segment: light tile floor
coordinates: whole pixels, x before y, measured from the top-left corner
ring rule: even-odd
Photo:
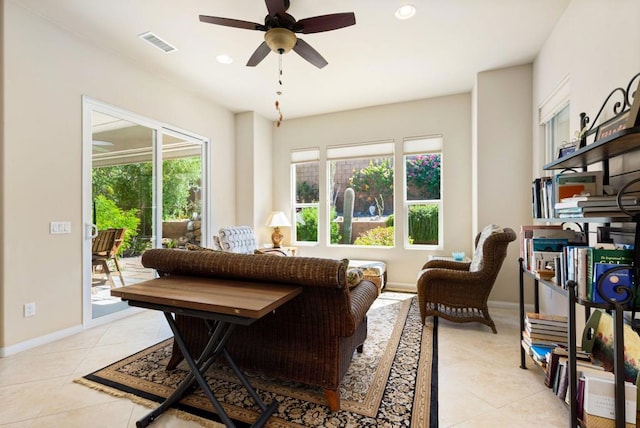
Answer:
[[[0,359],[0,426],[4,428],[77,427],[108,428],[135,427],[135,421],[148,412],[147,408],[74,383],[73,380],[153,344],[172,335],[161,313],[147,311],[118,321],[89,329],[79,334],[18,354]],[[563,427],[568,425],[568,410],[543,384],[543,373],[528,361],[529,370],[519,369],[519,344],[517,311],[504,309],[492,309],[491,313],[497,323],[498,335],[493,335],[488,327],[474,324],[460,325],[440,320],[439,333],[439,427]],[[171,415],[164,415],[153,423],[151,427],[199,427],[196,423],[183,421]]]

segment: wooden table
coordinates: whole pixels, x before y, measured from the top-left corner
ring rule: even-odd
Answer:
[[[262,401],[224,347],[236,325],[249,325],[293,298],[302,292],[302,287],[282,284],[249,282],[185,276],[168,276],[110,290],[112,295],[119,297],[133,306],[162,311],[174,334],[174,338],[190,368],[191,372],[161,405],[136,423],[137,428],[145,427],[185,395],[196,382],[202,388],[226,427],[236,427],[213,394],[203,375],[218,355],[223,355],[236,375],[261,409],[262,413],[252,426],[262,427],[277,408],[279,402],[275,401],[268,406]],[[179,314],[202,318],[209,326],[209,341],[199,357],[195,358],[190,354],[172,315]]]

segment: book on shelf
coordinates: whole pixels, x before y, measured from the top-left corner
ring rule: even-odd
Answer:
[[[532,183],[532,218],[542,218],[542,204],[540,200],[542,183],[542,178],[536,178]]]
[[[619,216],[621,212],[616,205],[612,206],[602,206],[582,207],[560,208],[555,210],[558,215],[563,214],[570,214],[575,216],[594,215],[602,215],[602,213],[611,212],[617,213]],[[640,206],[632,206],[628,207],[624,207],[628,210],[632,212],[640,211]]]
[[[584,211],[579,213],[575,212],[560,212],[557,214],[557,218],[564,219],[590,218],[613,218],[628,217],[628,215],[619,210],[615,209],[616,210],[598,211]]]
[[[553,195],[553,181],[551,177],[540,177],[533,180],[532,185],[532,214],[533,218],[548,218],[553,217],[554,196]]]
[[[585,351],[579,348],[575,350],[576,354],[576,359],[579,360],[589,362],[588,366],[592,366],[596,367],[600,370],[605,370],[600,363],[596,363],[592,360],[592,356],[590,352]],[[562,357],[568,357],[568,351],[567,347],[562,347],[558,346],[553,351]]]
[[[566,343],[567,333],[566,331],[557,331],[541,332],[534,329],[533,330],[525,328],[525,331],[531,339],[543,339],[551,341],[559,341],[559,343]]]
[[[594,267],[596,263],[622,264],[627,265],[633,265],[633,250],[625,249],[609,249],[588,247],[587,254],[587,262],[586,283],[587,299],[593,302],[594,296],[594,290],[595,278]]]
[[[617,207],[617,195],[584,195],[582,196],[578,196],[563,198],[558,202],[555,205],[556,210],[570,208],[594,208]],[[634,193],[635,194],[622,195],[621,200],[623,206],[628,207],[640,206],[640,194]]]
[[[556,394],[560,400],[565,400],[567,394],[568,386],[569,365],[568,360],[564,360],[559,362],[558,371],[558,384]]]
[[[585,241],[584,233],[569,229],[564,229],[559,225],[522,225],[520,231],[520,256],[523,260],[523,268],[532,272],[536,270],[536,264],[533,260],[534,244],[535,239],[537,244],[534,248],[546,248],[545,242],[554,242],[545,240],[566,240],[567,244],[577,245]],[[553,246],[558,249],[557,242]]]
[[[623,299],[627,297],[624,292],[618,293],[614,290],[618,286],[625,286],[627,289],[632,290],[633,283],[631,266],[623,264],[603,263],[595,262],[594,267],[593,289],[592,293],[593,297],[592,301],[595,303],[607,303],[606,298],[613,299],[618,298]],[[611,269],[623,267],[624,265],[628,268],[613,271]],[[599,291],[597,284],[602,278],[602,285]]]
[[[558,334],[567,333],[568,329],[567,325],[559,325],[537,324],[525,323],[525,330],[528,332],[534,332],[544,334]]]
[[[535,360],[541,363],[546,364],[548,363],[548,358],[551,353],[555,347],[554,345],[533,345],[529,347],[530,352],[529,355]]]
[[[589,417],[597,417],[609,419],[615,419],[615,381],[612,377],[603,377],[592,374],[582,376],[584,380],[583,405],[583,418],[585,423],[589,426]],[[637,400],[637,386],[630,382],[625,382],[625,419],[626,423],[635,424],[636,420]]]
[[[564,346],[568,345],[566,334],[564,337],[554,337],[548,338],[532,337],[526,330],[522,330],[522,339],[530,348],[533,346],[540,345],[554,347],[559,345]]]
[[[549,388],[552,388],[554,385],[555,375],[558,365],[559,360],[561,356],[557,351],[558,347],[554,347],[547,357],[547,361],[544,384]]]
[[[566,316],[549,314],[540,313],[532,312],[527,312],[525,315],[525,322],[533,324],[542,324],[560,326],[568,326],[568,319]]]
[[[603,171],[584,171],[586,172],[564,173],[555,175],[554,180],[554,188],[555,200],[559,201],[565,198],[582,195],[603,195]]]
[[[629,265],[633,264],[633,250],[626,249],[598,248],[583,246],[566,246],[563,251],[562,258],[558,264],[562,267],[560,271],[562,278],[560,283],[566,288],[566,282],[571,280],[576,282],[576,296],[582,300],[594,301],[593,292],[594,284],[594,267],[595,263],[611,263]],[[603,303],[601,300],[597,303]]]
[[[558,252],[562,251],[562,248],[569,244],[569,240],[566,238],[535,238],[535,236],[532,240],[532,248],[534,252],[538,251],[547,252]]]
[[[577,418],[580,420],[583,420],[584,395],[584,391],[585,377],[578,377],[578,383],[576,391]]]

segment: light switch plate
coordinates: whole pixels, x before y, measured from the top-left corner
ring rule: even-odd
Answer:
[[[63,222],[50,222],[50,234],[70,234],[71,232],[71,222],[65,221]]]

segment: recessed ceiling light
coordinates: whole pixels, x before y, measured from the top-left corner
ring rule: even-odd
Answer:
[[[397,19],[404,20],[409,19],[415,15],[416,11],[416,7],[410,4],[408,4],[400,7],[396,10],[395,15]]]
[[[216,58],[219,63],[226,64],[231,64],[233,61],[232,57],[226,54],[219,54],[221,55],[217,55]]]

